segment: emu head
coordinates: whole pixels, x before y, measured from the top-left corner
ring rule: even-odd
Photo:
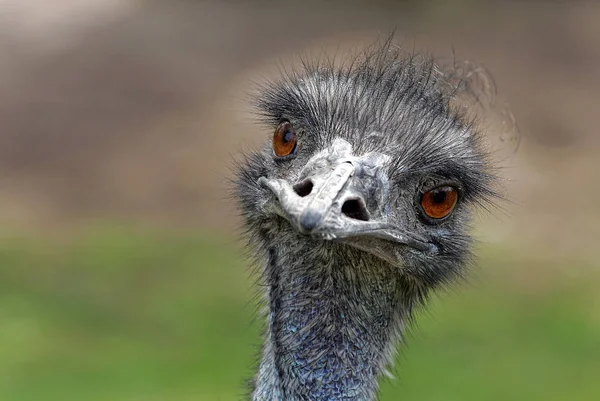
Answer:
[[[388,45],[366,53],[353,63],[338,67],[333,64],[305,64],[302,70],[287,74],[281,81],[270,83],[261,88],[256,103],[265,128],[266,141],[262,149],[247,156],[239,171],[237,189],[246,226],[262,248],[270,242],[307,247],[307,253],[315,246],[368,254],[397,267],[403,276],[423,289],[431,288],[458,275],[469,258],[471,241],[469,226],[473,206],[494,198],[494,179],[480,135],[472,121],[451,105],[461,87],[450,83],[449,76],[428,57],[406,54]]]

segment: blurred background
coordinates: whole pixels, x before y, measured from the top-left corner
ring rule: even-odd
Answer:
[[[257,316],[252,277],[238,239],[236,210],[226,193],[232,159],[272,135],[255,124],[245,99],[254,82],[277,76],[277,67],[304,53],[371,42],[396,30],[396,42],[444,56],[480,63],[489,69],[499,90],[499,101],[508,103],[520,127],[522,141],[518,151],[503,160],[508,202],[500,210],[479,214],[477,225],[479,266],[469,284],[435,298],[427,312],[420,315],[395,368],[398,379],[383,382],[382,400],[592,400],[600,398],[600,207],[600,138],[598,131],[600,75],[600,1],[303,1],[0,0],[0,400],[223,401],[243,399],[246,381],[252,377],[260,344],[261,319]]]

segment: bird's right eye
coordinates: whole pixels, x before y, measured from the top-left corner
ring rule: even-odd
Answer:
[[[296,133],[292,125],[289,121],[284,121],[280,123],[275,131],[273,138],[273,150],[276,156],[281,157],[289,156],[291,154],[295,151],[297,139],[296,138]]]

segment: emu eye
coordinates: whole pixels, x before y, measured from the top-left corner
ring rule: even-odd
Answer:
[[[433,219],[441,219],[447,217],[454,209],[458,199],[458,192],[455,187],[447,186],[441,186],[425,193],[423,195],[421,199],[421,207],[427,216]]]
[[[287,121],[282,121],[279,125],[275,131],[273,138],[273,149],[276,156],[280,157],[284,157],[289,155],[293,153],[296,147],[296,133],[291,123]]]

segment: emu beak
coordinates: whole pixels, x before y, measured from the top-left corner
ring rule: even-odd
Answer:
[[[330,223],[328,228],[331,229],[331,223],[338,223],[342,207],[341,202],[347,197],[345,191],[347,182],[354,173],[354,165],[349,160],[340,163],[327,172],[307,178],[292,187],[284,180],[268,180],[262,176],[258,183],[268,188],[277,195],[281,206],[287,214],[301,231],[307,233],[323,231],[326,222]],[[363,207],[364,220],[368,220],[368,211]]]
[[[339,239],[354,244],[361,238],[380,239],[408,245],[423,251],[431,249],[431,245],[424,240],[408,234],[389,221],[390,217],[386,206],[389,185],[387,177],[387,165],[390,158],[386,155],[374,152],[358,157],[352,155],[352,149],[349,143],[341,139],[336,139],[329,148],[314,156],[306,165],[300,174],[299,180],[294,185],[282,179],[259,178],[258,183],[273,192],[279,202],[272,203],[273,211],[286,219],[301,233],[329,240]],[[363,246],[365,241],[359,241]]]

